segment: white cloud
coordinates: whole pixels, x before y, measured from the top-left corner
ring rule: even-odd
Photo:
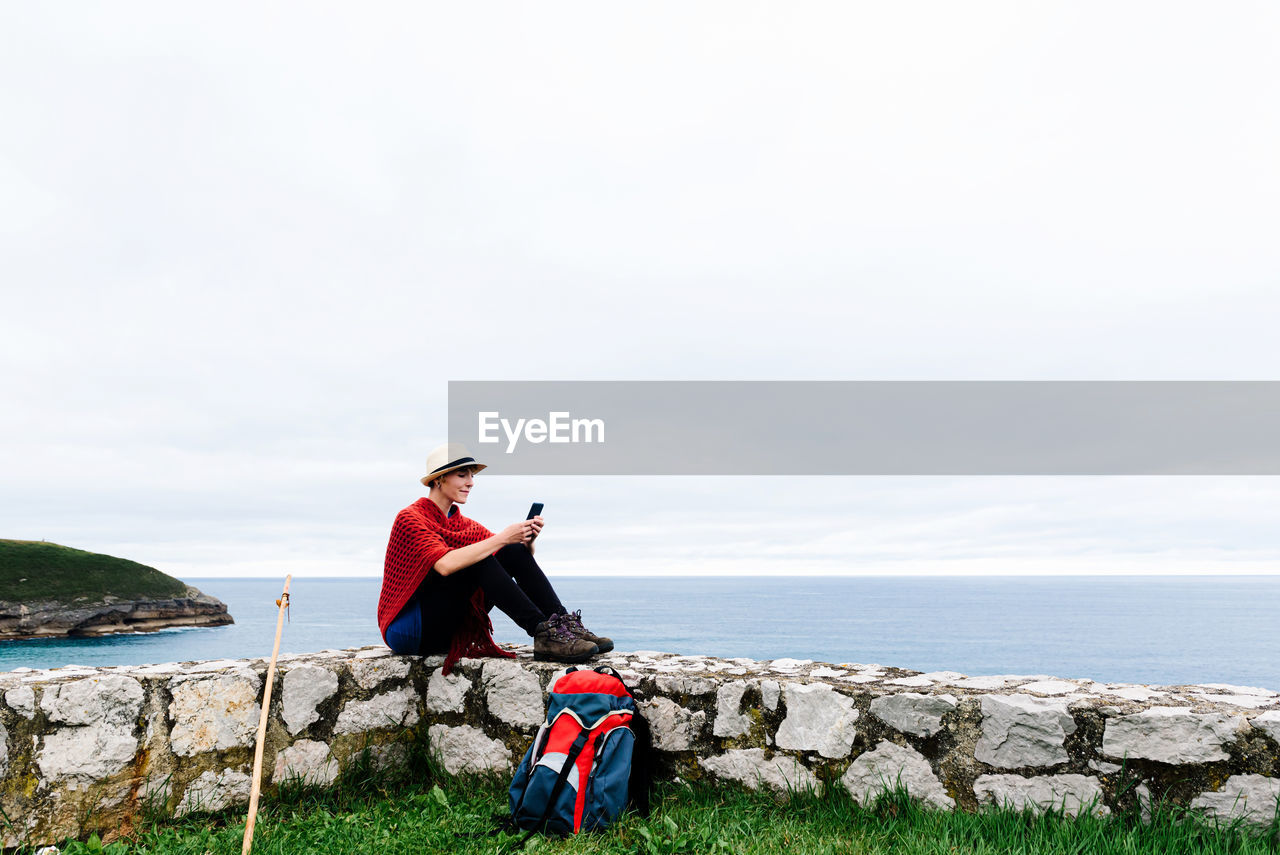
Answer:
[[[6,132],[0,146],[0,249],[5,281],[0,330],[0,472],[6,534],[112,549],[202,575],[306,565],[321,573],[375,573],[391,515],[414,497],[414,469],[443,432],[446,381],[470,379],[1275,379],[1280,177],[1278,12],[1260,3],[1203,13],[1192,4],[654,5],[638,7],[412,4],[373,7],[225,4],[204,11],[157,2],[76,9],[30,6],[8,10],[0,50]],[[837,479],[795,490],[779,479],[754,486],[768,512],[743,502],[736,483],[493,481],[481,518],[495,526],[535,494],[555,497],[567,571],[653,572],[805,570],[1093,572],[1105,567],[1155,572],[1265,568],[1278,549],[1261,519],[1275,514],[1275,489],[1266,481],[1121,481],[892,483]]]

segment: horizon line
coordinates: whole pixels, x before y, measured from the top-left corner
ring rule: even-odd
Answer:
[[[752,579],[781,578],[792,579],[801,578],[824,579],[830,578],[873,579],[954,578],[1198,578],[1204,577],[1221,578],[1280,578],[1280,570],[1268,573],[1220,573],[1210,572],[1146,573],[917,573],[895,574],[776,574],[760,573],[738,574],[724,573],[702,574],[647,574],[627,573],[605,574],[555,573],[547,576],[558,578],[640,578],[665,579],[698,578]],[[318,579],[380,579],[381,575],[311,575],[296,573],[289,575],[293,578]],[[212,579],[267,580],[280,578],[278,576],[258,575],[247,576],[235,575],[203,576],[183,576],[187,579]]]

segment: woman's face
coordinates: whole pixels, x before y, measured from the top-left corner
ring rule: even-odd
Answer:
[[[456,470],[447,474],[440,479],[440,488],[447,500],[459,504],[465,504],[469,493],[472,488],[474,481],[472,470],[468,468]]]

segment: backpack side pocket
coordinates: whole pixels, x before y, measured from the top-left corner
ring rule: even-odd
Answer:
[[[581,826],[583,830],[592,830],[605,827],[617,820],[627,805],[632,758],[635,735],[626,725],[611,729],[605,734],[600,744],[596,746],[596,754],[593,769],[589,776]]]

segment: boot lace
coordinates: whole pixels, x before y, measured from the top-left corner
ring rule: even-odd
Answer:
[[[564,615],[564,619],[571,632],[580,633],[585,632],[585,628],[581,619],[581,610],[579,609]]]
[[[577,637],[573,632],[568,615],[562,615],[556,614],[548,618],[548,626],[550,630],[551,637],[556,641],[564,643],[568,643],[574,641]]]

